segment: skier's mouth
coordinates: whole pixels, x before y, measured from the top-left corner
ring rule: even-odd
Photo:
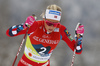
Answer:
[[[53,29],[49,29],[49,31],[53,31]]]

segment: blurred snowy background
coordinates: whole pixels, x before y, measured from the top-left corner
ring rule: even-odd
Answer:
[[[73,37],[74,37],[74,30],[77,23],[80,22],[83,24],[84,24],[85,30],[84,36],[83,39],[83,53],[80,55],[76,55],[75,59],[74,66],[100,66],[100,0],[0,0],[0,66],[12,66],[12,64],[18,50],[18,49],[23,37],[23,35],[15,37],[10,37],[6,36],[6,30],[10,27],[16,24],[19,24],[24,23],[25,19],[30,15],[34,13],[38,18],[39,19],[43,19],[40,16],[43,11],[45,10],[48,5],[55,4],[59,5],[62,9],[62,17],[61,24],[62,24],[68,28]],[[54,51],[51,57],[51,66],[70,66],[71,61],[73,52],[71,51],[64,41],[60,41],[60,42],[57,47]],[[17,60],[16,65],[17,66],[18,61],[21,57],[23,53],[23,48]]]

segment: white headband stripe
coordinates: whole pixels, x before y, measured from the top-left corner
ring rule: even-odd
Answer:
[[[47,19],[51,19],[60,21],[61,17],[61,12],[59,11],[52,10],[46,9],[46,11],[45,15]]]

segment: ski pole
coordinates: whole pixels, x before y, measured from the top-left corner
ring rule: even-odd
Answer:
[[[17,58],[21,50],[26,37],[29,27],[28,27],[24,36],[21,43],[17,53],[13,63],[12,66],[14,66]]]
[[[29,29],[30,25],[27,23],[24,25],[28,27],[24,36],[21,43],[17,53],[13,63],[12,66],[14,66],[17,58],[22,48],[24,42],[27,35],[27,33]],[[37,17],[34,15],[36,14],[32,14],[32,15],[35,19],[36,21]]]
[[[78,43],[79,34],[77,34],[77,37],[74,50],[72,59],[71,66],[73,66],[75,58],[76,51],[76,47]],[[78,23],[75,30],[77,30],[77,28],[80,27],[78,26],[82,24]]]
[[[76,47],[78,42],[78,37],[77,37],[75,45],[75,49],[74,50],[72,59],[71,66],[73,66],[75,58]]]

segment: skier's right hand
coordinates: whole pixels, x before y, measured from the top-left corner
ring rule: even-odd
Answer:
[[[36,17],[33,13],[32,16],[27,17],[27,18],[24,24],[24,28],[30,27],[34,22],[36,19]]]

